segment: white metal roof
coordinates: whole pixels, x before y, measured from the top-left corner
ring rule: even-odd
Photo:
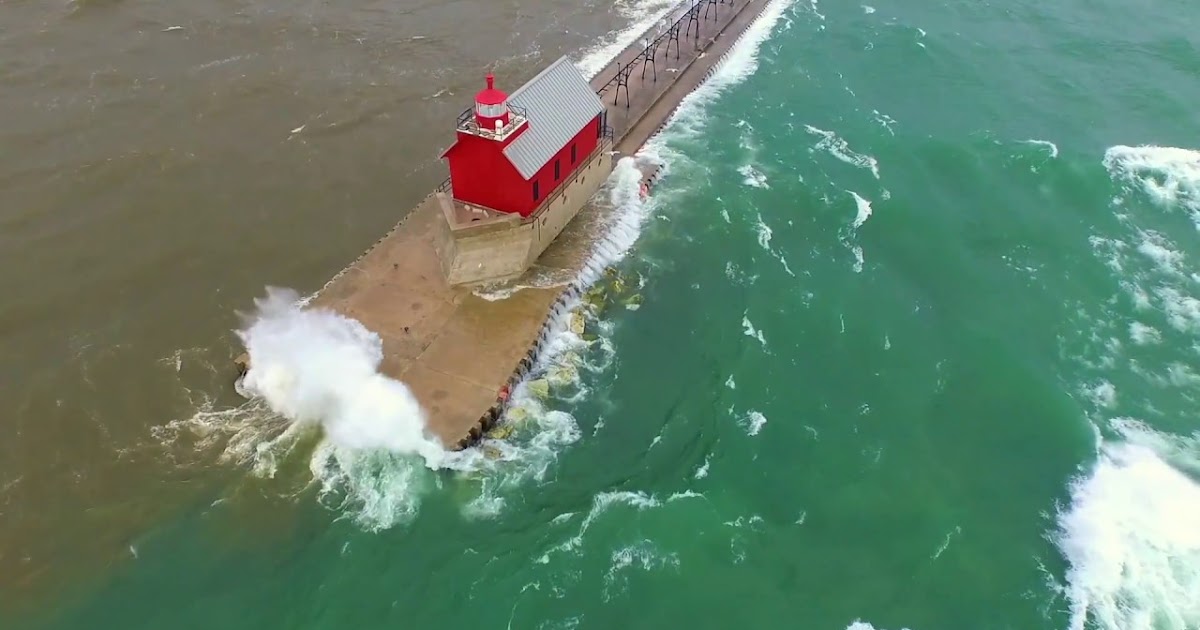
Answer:
[[[563,56],[509,96],[509,102],[513,105],[525,108],[529,127],[504,149],[504,153],[526,180],[531,178],[587,124],[605,109],[599,97],[592,89],[589,83],[567,57]]]

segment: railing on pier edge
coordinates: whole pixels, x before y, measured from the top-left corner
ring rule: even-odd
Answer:
[[[634,70],[641,68],[641,78],[645,79],[646,63],[650,64],[656,82],[657,68],[655,62],[659,48],[665,46],[664,54],[669,55],[670,45],[674,43],[676,50],[676,59],[680,58],[680,41],[681,31],[684,38],[692,37],[694,47],[699,43],[701,26],[711,10],[720,10],[720,5],[727,4],[736,8],[737,0],[683,0],[667,14],[669,15],[687,7],[670,26],[662,27],[655,39],[651,41],[629,62],[622,64],[619,60],[637,44],[632,44],[617,55],[616,71],[613,77],[595,92],[601,96],[612,90],[614,94],[613,105],[617,103],[621,87],[625,88],[626,106],[629,107],[628,92],[628,80]]]

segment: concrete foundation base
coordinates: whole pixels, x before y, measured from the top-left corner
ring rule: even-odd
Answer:
[[[575,172],[573,177],[552,193],[545,204],[527,218],[464,204],[452,198],[453,191],[436,193],[439,207],[445,220],[436,245],[444,276],[450,285],[467,285],[508,280],[518,277],[530,267],[594,194],[612,170],[611,142],[605,141],[589,157],[589,161]]]

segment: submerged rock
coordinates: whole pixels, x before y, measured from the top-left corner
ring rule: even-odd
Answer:
[[[571,383],[575,380],[577,373],[574,367],[567,365],[560,365],[550,369],[547,379],[550,384],[560,387]]]
[[[531,393],[538,398],[544,399],[549,396],[549,383],[545,378],[541,378],[529,382],[528,387]]]
[[[623,293],[626,289],[626,284],[624,279],[620,277],[617,277],[612,280],[611,287],[611,292],[618,294]]]
[[[603,307],[605,299],[605,290],[601,287],[597,286],[590,289],[584,295],[582,299],[585,305],[594,311],[598,311]]]
[[[490,439],[501,440],[507,439],[514,433],[515,427],[509,423],[504,423],[493,427],[485,436]]]

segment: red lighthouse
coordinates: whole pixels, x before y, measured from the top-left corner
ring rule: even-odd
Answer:
[[[529,217],[558,192],[599,148],[604,129],[603,120],[604,106],[587,81],[567,57],[562,57],[509,96],[496,87],[493,75],[486,75],[486,88],[477,93],[474,105],[459,116],[455,143],[441,155],[449,161],[451,195],[455,201],[492,211]]]
[[[482,129],[500,130],[510,122],[510,113],[507,103],[507,95],[494,87],[494,75],[490,73],[486,76],[487,87],[476,95],[475,102],[475,116],[477,125]]]

